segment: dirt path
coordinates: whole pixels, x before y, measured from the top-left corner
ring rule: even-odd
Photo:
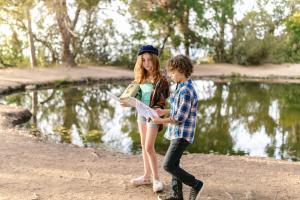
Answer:
[[[124,200],[131,199],[135,200],[148,199],[156,199],[156,195],[152,192],[151,187],[134,187],[129,184],[128,180],[142,173],[142,156],[130,156],[102,149],[82,148],[66,144],[55,144],[43,142],[29,136],[26,131],[8,127],[3,124],[0,128],[0,200],[37,200],[41,199],[50,200],[72,200],[77,199]],[[193,154],[182,157],[182,165],[205,182],[205,188],[200,199],[206,200],[253,199],[259,200],[264,199],[276,200],[289,199],[293,200],[299,199],[300,185],[300,163],[285,161],[280,161],[269,158]],[[74,69],[64,68],[29,70],[10,69],[0,70],[0,92],[6,92],[12,89],[21,89],[30,84],[45,84],[61,80],[75,81],[84,80],[90,76],[89,80],[99,79],[124,78],[128,79],[132,78],[132,71],[110,68],[87,67]],[[195,68],[195,75],[203,77],[225,75],[229,76],[233,73],[238,73],[242,75],[255,76],[260,78],[268,76],[285,76],[280,80],[290,81],[300,77],[300,66],[296,65],[290,66],[266,66],[259,68],[243,68],[236,66],[230,68],[226,65],[205,65]],[[168,192],[169,188],[167,185],[170,180],[169,175],[162,170],[161,165],[163,157],[159,156],[160,172],[161,178],[166,185]],[[189,193],[186,186],[185,193]]]
[[[151,187],[132,187],[128,182],[129,178],[142,173],[142,158],[138,156],[125,156],[119,153],[111,152],[100,149],[86,149],[64,144],[51,144],[38,141],[34,139],[23,135],[27,133],[17,133],[15,129],[8,132],[1,131],[0,160],[0,199],[14,200],[47,199],[72,199],[118,199],[122,200],[127,199],[139,200],[144,199],[156,199],[156,195],[152,192]],[[298,195],[300,190],[300,163],[277,161],[266,158],[240,157],[205,155],[191,155],[184,156],[182,162],[184,167],[206,182],[205,188],[200,199],[268,199],[272,200],[279,199],[299,199]],[[162,180],[167,184],[170,178],[159,166]],[[161,155],[158,163],[162,162]],[[188,193],[187,188],[184,193]]]
[[[0,94],[11,91],[11,90],[22,89],[31,84],[44,85],[55,82],[55,83],[80,81],[82,82],[109,79],[133,79],[133,71],[114,67],[96,67],[90,66],[88,67],[64,68],[62,67],[58,68],[20,69],[4,69],[0,70]],[[204,77],[208,78],[215,77],[223,77],[240,76],[244,78],[248,77],[252,79],[254,78],[263,79],[268,78],[268,79],[272,78],[271,81],[290,82],[300,82],[300,64],[272,65],[265,65],[258,67],[242,67],[237,65],[219,64],[213,65],[195,65],[193,76],[198,77]]]

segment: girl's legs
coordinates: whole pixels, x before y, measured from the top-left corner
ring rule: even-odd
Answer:
[[[140,139],[142,148],[142,152],[144,168],[144,178],[148,180],[149,178],[150,180],[151,172],[150,163],[147,155],[145,147],[146,147],[146,141],[147,127],[146,123],[138,122],[138,126],[140,134]]]
[[[156,127],[151,127],[151,124],[148,124],[147,129],[145,144],[145,146],[146,154],[147,154],[151,169],[153,177],[153,191],[155,192],[162,191],[163,189],[163,185],[161,181],[159,180],[158,171],[158,167],[157,158],[154,145],[155,144],[155,140],[158,132],[158,128]]]
[[[148,184],[150,179],[151,173],[153,176],[153,191],[156,192],[163,190],[163,186],[162,182],[159,181],[157,159],[155,150],[154,145],[158,131],[158,129],[157,125],[147,123],[141,118],[139,118],[138,123],[139,130],[142,149],[142,153],[144,166],[144,175],[141,177],[136,178],[131,181],[134,185]]]
[[[145,150],[148,162],[149,162],[151,170],[153,176],[153,180],[159,180],[158,171],[158,165],[156,153],[154,145],[158,131],[158,129],[156,128],[152,128],[151,126],[147,126],[146,132],[145,145]]]

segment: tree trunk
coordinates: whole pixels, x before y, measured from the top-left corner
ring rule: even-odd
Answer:
[[[184,41],[185,53],[186,56],[189,56],[189,50],[190,44],[188,35],[187,33],[184,37]]]
[[[161,45],[159,52],[159,57],[162,58],[163,53],[165,46],[165,45],[167,41],[170,36],[170,34],[167,34],[164,38],[162,43],[162,47]]]
[[[33,123],[37,128],[37,119],[38,103],[38,93],[37,91],[33,91],[32,104],[32,111]]]
[[[189,56],[190,40],[189,22],[189,19],[190,9],[188,5],[186,8],[186,10],[184,14],[184,25],[185,29],[184,30],[184,39],[185,55],[188,56]]]
[[[30,48],[30,58],[31,66],[32,68],[37,66],[37,63],[35,51],[35,47],[33,37],[31,22],[31,18],[30,9],[28,6],[26,9],[26,13],[28,25],[28,37]]]
[[[62,38],[62,54],[61,56],[62,60],[62,64],[66,66],[75,66],[74,58],[70,48],[71,40],[73,36],[70,29],[70,23],[71,25],[70,19],[68,15],[67,10],[66,0],[55,0],[53,4],[56,14],[56,18],[59,28],[60,33]]]
[[[220,36],[219,47],[220,53],[219,62],[223,63],[225,60],[225,25],[224,21],[221,21],[220,28],[221,29]]]
[[[184,8],[185,10],[183,14],[182,18],[180,18],[179,23],[179,27],[180,31],[183,35],[183,43],[185,51],[185,55],[188,56],[189,56],[190,39],[189,22],[189,6],[186,5]]]
[[[225,62],[225,29],[226,19],[225,15],[224,10],[222,10],[221,17],[220,21],[218,22],[220,30],[220,36],[217,41],[216,46],[216,59],[218,63],[222,63]]]

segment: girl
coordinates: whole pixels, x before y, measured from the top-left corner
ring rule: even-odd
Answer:
[[[169,95],[169,85],[166,79],[161,75],[160,70],[160,65],[158,55],[158,49],[151,45],[141,46],[141,48],[139,51],[137,60],[134,68],[135,78],[134,83],[139,84],[140,88],[138,95],[140,100],[144,103],[152,108],[159,108],[163,109],[165,106],[165,102]],[[151,174],[153,181],[153,192],[163,191],[163,185],[159,178],[158,173],[158,167],[156,154],[154,146],[155,141],[157,134],[162,128],[162,126],[154,124],[148,119],[142,116],[138,116],[137,121],[140,134],[140,139],[141,143],[143,160],[144,170],[144,174],[141,176],[131,180],[131,183],[135,185],[140,185],[151,184]]]

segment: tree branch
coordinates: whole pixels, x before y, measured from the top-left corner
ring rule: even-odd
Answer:
[[[76,10],[74,19],[72,25],[71,29],[73,32],[75,28],[78,21],[79,16],[81,11],[81,7],[80,9],[79,4]]]
[[[94,13],[90,12],[89,12],[88,16],[87,25],[84,33],[82,38],[79,42],[79,45],[77,46],[81,47],[84,41],[90,30],[91,26],[91,22],[92,14]],[[74,58],[76,58],[76,57],[78,53],[78,52],[77,50],[74,54]]]
[[[39,42],[47,48],[49,49],[52,55],[52,62],[55,62],[57,60],[58,56],[57,52],[55,51],[50,42],[46,42],[48,41],[42,39],[38,37],[34,34],[33,35],[34,39],[38,42]]]

